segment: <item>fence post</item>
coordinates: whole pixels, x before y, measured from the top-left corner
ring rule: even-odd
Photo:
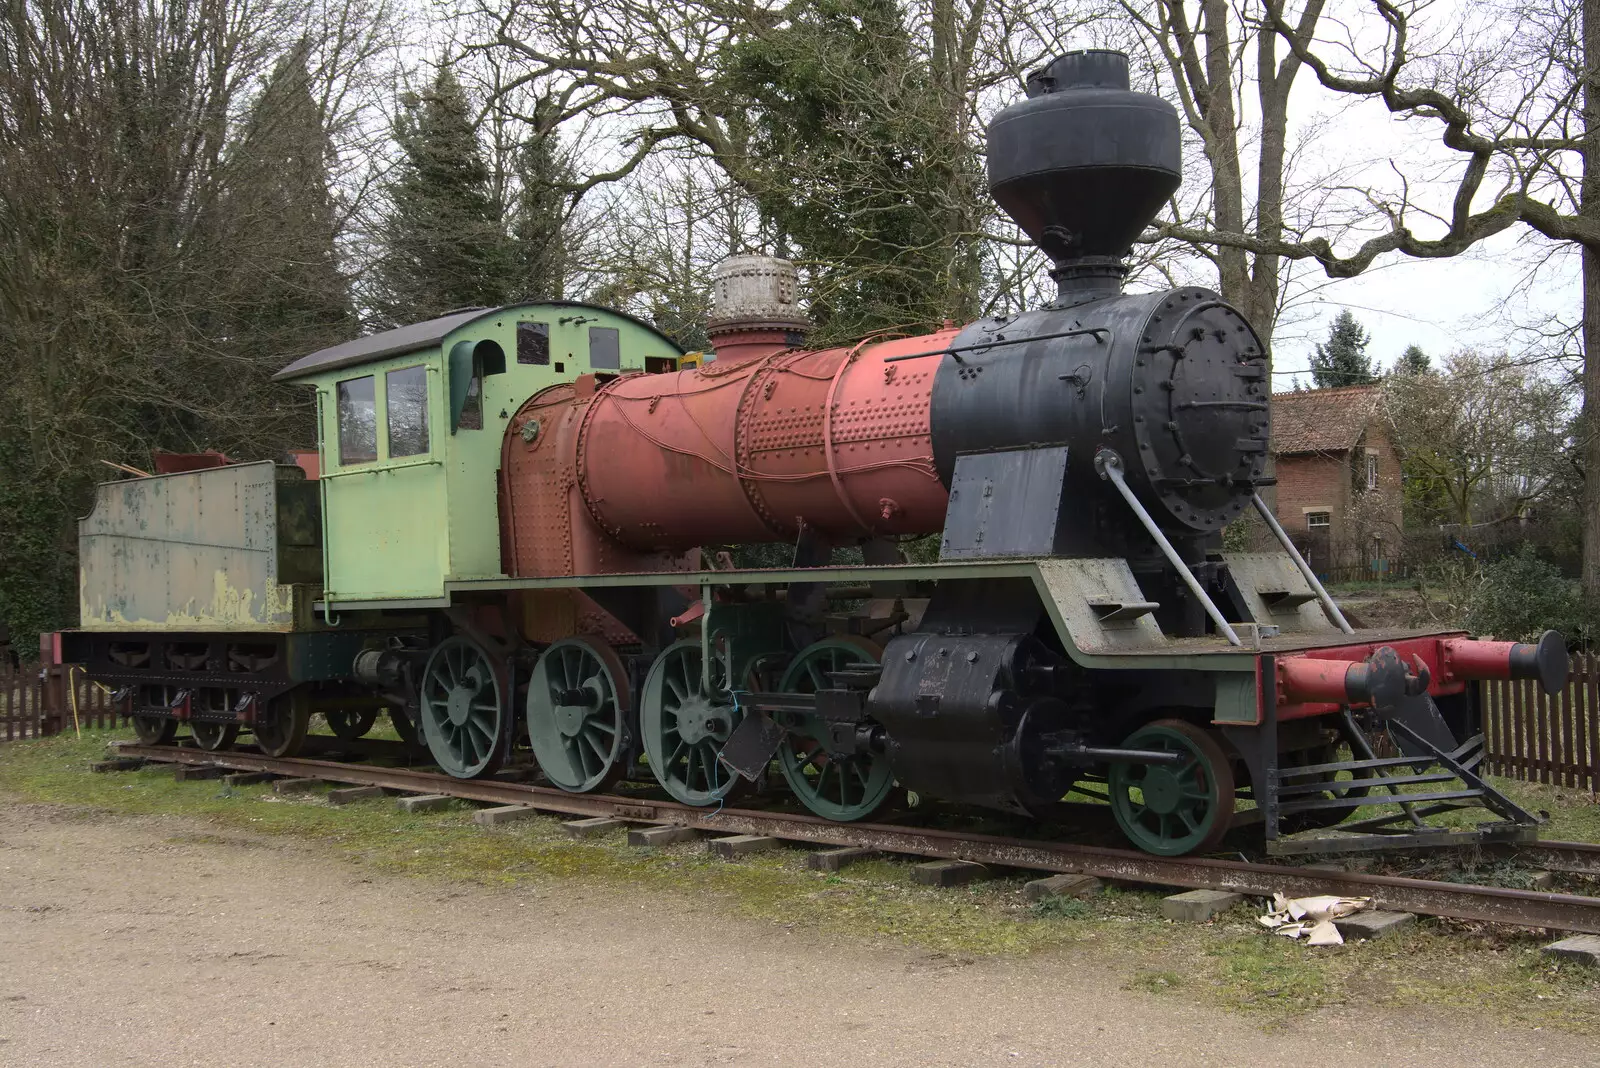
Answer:
[[[39,708],[39,736],[44,737],[60,733],[63,728],[67,714],[65,667],[59,664],[50,664],[41,671],[41,702]]]

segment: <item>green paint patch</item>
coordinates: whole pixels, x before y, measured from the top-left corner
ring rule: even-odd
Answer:
[[[171,838],[184,844],[237,847],[291,839],[376,872],[502,888],[572,885],[667,901],[675,897],[754,921],[829,933],[873,944],[917,947],[955,958],[1043,955],[1056,961],[1063,975],[1095,973],[1152,995],[1175,996],[1256,1016],[1268,1025],[1320,1007],[1347,1005],[1378,1009],[1446,1008],[1504,1024],[1537,1024],[1600,1034],[1600,971],[1541,958],[1542,938],[1496,928],[1425,921],[1400,936],[1316,950],[1264,933],[1243,908],[1204,926],[1173,924],[1159,918],[1160,892],[1109,888],[1090,899],[1053,899],[1029,905],[1021,892],[1030,875],[1003,876],[951,890],[914,885],[906,861],[880,857],[829,875],[808,870],[800,849],[779,849],[731,862],[711,857],[702,843],[683,843],[659,850],[628,847],[622,834],[574,842],[561,830],[559,817],[535,818],[488,831],[473,824],[468,804],[428,813],[406,813],[387,801],[332,807],[320,792],[276,796],[267,784],[230,788],[217,781],[175,782],[170,768],[151,766],[132,772],[94,774],[87,770],[117,733],[86,731],[81,741],[67,737],[0,745],[0,798],[56,804],[81,818],[173,815],[195,821]]]

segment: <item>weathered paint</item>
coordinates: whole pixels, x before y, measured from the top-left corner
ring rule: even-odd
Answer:
[[[205,631],[228,630],[290,630],[318,592],[315,586],[292,583],[306,569],[301,487],[269,461],[106,483],[98,487],[94,509],[79,524],[81,626],[86,630]],[[292,502],[284,511],[292,520],[280,526],[280,494]]]
[[[475,319],[446,336],[443,344],[309,377],[319,391],[324,543],[327,547],[328,599],[336,610],[341,604],[432,601],[446,596],[446,582],[502,576],[496,479],[505,427],[520,404],[540,389],[590,372],[588,330],[594,326],[617,329],[623,372],[645,370],[645,358],[680,355],[664,337],[630,318],[601,309],[570,305],[513,306]],[[415,366],[427,367],[429,451],[421,455],[391,457],[387,421],[387,372]],[[483,378],[482,427],[452,429],[447,354],[461,342],[494,341],[505,354],[505,372]],[[337,383],[373,375],[377,417],[377,460],[352,464],[340,463],[337,417]],[[548,323],[550,363],[542,365],[518,363],[516,325],[524,321]]]

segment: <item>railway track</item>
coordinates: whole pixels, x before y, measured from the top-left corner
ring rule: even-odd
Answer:
[[[728,807],[707,810],[649,797],[608,794],[579,794],[517,782],[488,779],[466,780],[416,768],[365,765],[311,757],[273,758],[243,750],[211,752],[191,748],[122,744],[114,747],[116,754],[152,762],[208,766],[234,771],[254,771],[418,794],[442,794],[493,805],[523,806],[559,815],[615,818],[635,823],[685,826],[708,832],[761,835],[791,842],[837,847],[852,846],[917,857],[958,860],[1045,872],[1071,872],[1146,885],[1227,890],[1254,896],[1327,894],[1372,897],[1377,908],[1447,918],[1600,934],[1600,897],[1436,881],[1370,873],[1321,870],[1212,858],[1166,858],[1129,850],[881,823],[840,824],[810,815]],[[1600,846],[1554,842],[1516,849],[1519,858],[1552,870],[1600,874]],[[323,753],[386,754],[399,743],[320,740]]]

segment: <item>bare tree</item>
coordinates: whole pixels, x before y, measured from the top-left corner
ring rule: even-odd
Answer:
[[[1564,461],[1567,396],[1562,385],[1506,354],[1485,355],[1465,350],[1447,358],[1441,371],[1389,377],[1384,384],[1384,411],[1404,460],[1409,494],[1416,503],[1436,502],[1438,520],[1466,525],[1520,515],[1530,503],[1543,497],[1556,478]]]

